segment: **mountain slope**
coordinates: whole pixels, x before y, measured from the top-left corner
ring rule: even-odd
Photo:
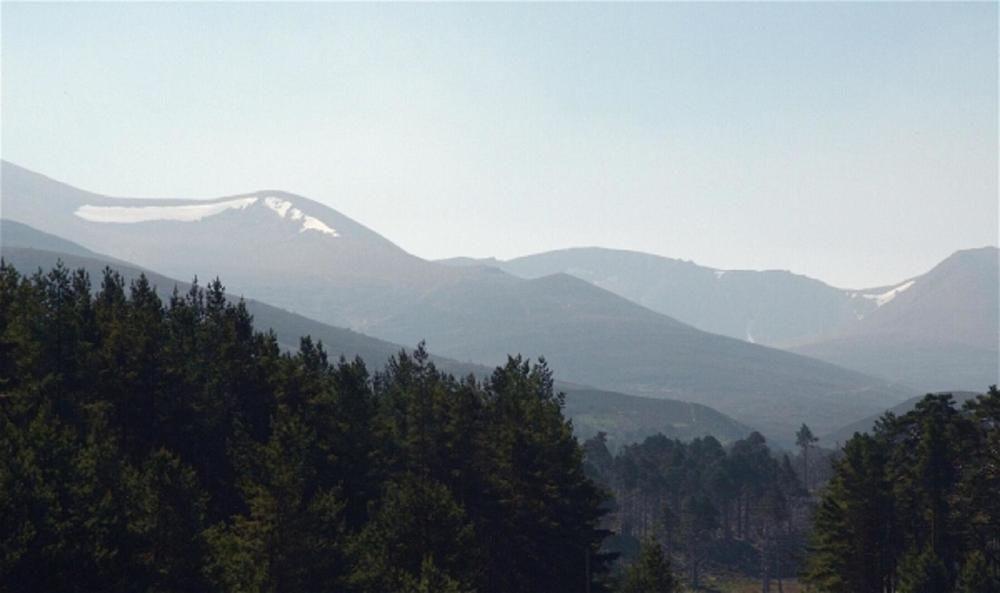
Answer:
[[[52,234],[42,232],[29,226],[12,220],[0,219],[0,245],[7,248],[20,247],[63,253],[85,257],[94,257],[99,255],[77,244]]]
[[[849,416],[897,391],[859,374],[796,355],[702,332],[563,274],[515,284],[502,274],[495,273],[495,282],[469,283],[428,295],[405,313],[389,320],[392,339],[405,342],[422,335],[443,355],[464,360],[493,360],[515,350],[531,356],[544,355],[555,368],[574,381],[647,396],[687,399],[715,407],[774,434],[789,429],[794,417],[827,426],[832,418]]]
[[[745,340],[772,345],[842,366],[910,385],[916,390],[953,388],[979,389],[997,380],[998,309],[997,251],[995,247],[957,252],[925,275],[890,286],[858,290],[842,290],[807,277],[780,271],[725,271],[644,253],[598,248],[581,248],[553,251],[510,260],[454,258],[441,263],[463,267],[491,266],[528,279],[556,273],[568,273],[649,308],[705,330]]]
[[[84,246],[174,276],[224,277],[231,289],[330,324],[341,325],[397,343],[412,343],[426,338],[437,354],[489,366],[503,362],[508,352],[547,357],[564,380],[625,393],[686,400],[708,405],[778,438],[788,438],[803,420],[821,432],[876,412],[914,394],[885,382],[811,359],[704,332],[640,306],[593,285],[562,274],[528,281],[489,267],[455,268],[418,259],[331,209],[305,198],[269,191],[207,201],[114,199],[81,191],[5,163],[2,189],[3,215],[77,242]]]
[[[620,446],[659,433],[686,440],[710,434],[724,442],[736,440],[749,433],[749,428],[707,406],[668,399],[649,399],[559,382],[556,387],[566,393],[566,415],[573,420],[577,436],[585,439],[601,431],[607,432],[611,445]],[[53,237],[21,224],[17,234],[0,233],[0,257],[23,273],[32,273],[38,269],[50,269],[60,261],[72,269],[84,268],[96,281],[106,266],[119,271],[128,282],[144,272],[162,298],[167,299],[175,286],[182,292],[188,290],[190,285],[87,250],[81,246],[58,238],[66,252],[57,252],[31,248],[31,245],[49,246]],[[362,357],[374,371],[400,351],[402,346],[325,324],[252,300],[245,302],[259,330],[272,329],[283,347],[297,349],[299,337],[307,335],[322,341],[331,356]],[[491,372],[490,368],[433,356],[433,361],[443,370],[458,375],[476,374],[481,377]],[[13,226],[2,220],[4,232]]]
[[[456,258],[442,262],[451,265],[491,265],[523,278],[536,278],[557,273],[565,273],[587,281],[662,314],[670,316],[703,330],[757,343],[778,346],[830,331],[874,308],[874,303],[864,299],[851,299],[847,292],[807,277],[783,271],[718,270],[693,263],[639,252],[592,247],[551,251],[505,261]]]
[[[1000,381],[1000,285],[998,251],[995,247],[958,251],[925,274],[898,285],[893,292],[882,292],[893,297],[867,316],[843,328],[836,334],[793,348],[797,352],[913,385],[924,391],[939,391],[952,389],[981,390]]]
[[[300,336],[311,335],[314,339],[322,340],[329,354],[334,357],[344,356],[348,358],[359,356],[376,368],[382,365],[402,348],[398,345],[366,336],[350,330],[322,324],[302,316],[248,298],[246,304],[260,330],[273,329],[281,346],[288,349],[298,349]],[[71,269],[83,269],[87,271],[96,287],[105,267],[109,267],[121,273],[127,283],[145,274],[162,300],[167,300],[175,286],[182,294],[190,288],[190,283],[182,282],[96,254],[89,256],[43,250],[11,245],[3,240],[0,252],[5,262],[24,274],[30,274],[40,269],[46,272],[60,262]],[[481,369],[472,365],[463,365],[455,363],[454,372],[463,373]]]
[[[85,192],[4,161],[2,171],[3,217],[79,243],[88,249],[128,261],[170,276],[183,278],[224,276],[232,289],[334,324],[362,330],[369,316],[378,316],[404,305],[400,296],[442,276],[452,275],[450,270],[411,256],[381,236],[333,210],[305,198],[276,191],[264,191],[212,200],[140,199],[112,198]]]
[[[825,435],[820,435],[820,447],[831,448],[836,445],[841,445],[847,442],[856,432],[863,433],[870,432],[878,420],[883,416],[884,412],[851,423],[837,430]],[[897,405],[886,411],[898,416],[902,415],[914,409],[917,403],[926,396],[916,396]],[[939,392],[952,394],[958,408],[966,401],[978,396],[982,392],[954,391]]]

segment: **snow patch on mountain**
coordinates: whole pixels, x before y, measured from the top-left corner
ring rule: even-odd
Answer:
[[[257,197],[251,197],[204,204],[194,204],[171,206],[102,206],[86,205],[82,206],[75,211],[75,215],[85,220],[104,223],[135,223],[166,220],[170,221],[195,222],[231,209],[242,210],[257,202]]]
[[[714,273],[716,279],[721,279],[726,273],[726,271],[722,270],[715,270]]]
[[[882,293],[869,293],[853,292],[849,293],[851,299],[860,298],[875,301],[877,307],[881,307],[895,299],[896,296],[910,288],[915,284],[915,280],[910,280]],[[860,315],[857,319],[861,319]]]
[[[914,285],[915,280],[911,280],[879,295],[875,295],[876,305],[880,307],[890,302],[899,294],[905,291]]]
[[[331,228],[321,221],[311,216],[306,216],[301,229],[300,232],[304,232],[308,230],[315,230],[335,237],[339,235],[336,230]]]
[[[340,235],[337,231],[318,219],[314,217],[306,215],[299,209],[294,207],[290,201],[281,198],[273,197],[264,197],[264,204],[276,213],[283,219],[287,217],[294,221],[303,221],[299,232],[304,232],[310,230],[316,231],[336,237]]]
[[[266,197],[264,200],[266,206],[276,212],[281,218],[285,218],[289,210],[292,206],[291,202],[289,201],[274,197]]]
[[[103,223],[135,223],[161,221],[196,222],[220,214],[229,210],[245,210],[259,201],[260,197],[248,197],[209,203],[162,206],[105,206],[85,205],[78,208],[75,212],[76,216],[88,221]],[[293,221],[301,221],[299,232],[315,231],[335,237],[339,236],[338,232],[317,218],[305,214],[288,200],[275,197],[263,197],[263,204],[283,219],[287,218]]]

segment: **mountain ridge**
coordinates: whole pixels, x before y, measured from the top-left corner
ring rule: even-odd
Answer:
[[[583,440],[601,431],[608,433],[609,446],[618,447],[660,432],[686,440],[710,434],[727,443],[747,435],[751,429],[709,407],[694,403],[667,399],[653,399],[605,391],[557,380],[557,388],[566,393],[566,415],[572,419],[577,436]],[[60,262],[72,269],[83,268],[95,279],[106,265],[122,273],[127,282],[145,273],[163,301],[169,298],[172,286],[185,293],[191,285],[90,251],[69,241],[65,241],[75,253],[59,252],[37,249],[29,245],[49,242],[51,236],[24,225],[17,237],[5,232],[17,223],[0,219],[0,254],[6,262],[24,273],[32,273],[37,269],[48,269]],[[245,303],[260,328],[274,330],[281,346],[289,350],[297,350],[299,337],[308,335],[323,343],[331,356],[360,357],[375,371],[391,357],[403,350],[403,346],[324,324],[252,299],[246,299]],[[442,369],[457,376],[474,374],[482,378],[492,372],[491,368],[459,362],[432,354],[431,360]]]
[[[5,165],[2,189],[3,215],[76,242],[83,246],[174,277],[224,277],[230,289],[332,325],[345,327],[395,343],[414,343],[425,338],[440,355],[490,366],[503,362],[508,354],[545,355],[565,380],[609,391],[684,400],[708,405],[773,435],[790,435],[802,420],[824,430],[878,411],[913,394],[885,381],[808,358],[707,333],[568,275],[528,281],[492,268],[452,268],[410,255],[387,240],[372,239],[368,227],[349,225],[345,216],[315,202],[292,203],[338,233],[304,232],[259,203],[264,194],[242,194],[243,198],[179,201],[102,199],[64,185],[53,188],[46,179]],[[161,208],[195,207],[254,197],[258,202],[233,204],[194,221],[144,220],[163,211],[103,213],[130,217],[131,222],[97,222],[74,215],[81,206]],[[174,210],[169,215],[192,218],[194,214]],[[38,199],[53,191],[60,200]]]
[[[971,390],[997,381],[998,308],[997,247],[989,246],[956,251],[929,271],[891,285],[862,289],[840,289],[812,278],[786,271],[716,270],[687,261],[634,251],[587,247],[550,251],[505,261],[469,258],[445,260],[445,265],[490,266],[528,279],[559,272],[568,273],[630,300],[704,330],[746,341],[769,345],[912,386],[916,391],[957,386]],[[920,297],[929,281],[958,260],[973,260],[950,279],[935,280],[938,292],[949,292],[933,305],[921,308]],[[867,346],[863,340],[875,341],[877,345]]]

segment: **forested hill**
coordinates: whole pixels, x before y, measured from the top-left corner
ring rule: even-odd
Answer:
[[[575,439],[548,367],[514,357],[483,380],[441,373],[422,348],[392,356],[385,368],[369,369],[362,360],[334,362],[308,337],[293,352],[282,348],[274,334],[257,332],[245,303],[229,301],[219,281],[161,299],[143,275],[129,283],[109,269],[93,287],[86,272],[59,267],[26,277],[7,264],[0,266],[0,492],[0,592],[42,591],[448,593],[568,592],[677,593],[681,576],[693,586],[724,577],[759,578],[764,592],[799,574],[819,593],[999,593],[1000,584],[1000,394],[996,388],[958,408],[948,395],[928,395],[907,415],[882,417],[872,435],[854,435],[836,461],[829,484],[798,480],[798,459],[775,456],[758,433],[727,446],[710,437],[686,443],[659,435],[612,453],[600,434],[582,446]],[[803,426],[803,475],[812,441]]]
[[[244,303],[258,329],[274,331],[280,347],[287,349],[298,349],[300,337],[308,335],[326,345],[331,356],[336,358],[342,355],[348,358],[359,356],[373,365],[382,365],[401,349],[398,345],[349,330],[316,322],[308,318],[253,299],[245,299]],[[162,301],[168,300],[175,287],[183,294],[191,289],[191,283],[177,280],[98,254],[83,254],[62,252],[33,248],[10,246],[5,237],[2,255],[6,263],[23,274],[29,275],[39,270],[50,270],[60,263],[69,269],[86,271],[91,278],[100,278],[104,269],[109,267],[120,274],[126,285],[144,275],[151,288]],[[444,361],[449,370],[456,374],[484,371],[483,367],[458,363],[454,361]],[[239,295],[225,294],[226,300],[234,304],[240,299]]]
[[[879,425],[879,421],[884,417],[885,413],[868,417],[851,423],[829,434],[820,436],[820,440],[826,448],[838,448],[852,438],[855,433],[871,433]],[[926,396],[912,398],[901,403],[886,411],[896,416],[903,416],[913,410]],[[940,392],[938,395],[950,394],[956,404],[960,405],[969,400],[976,398],[980,393],[961,391]]]
[[[750,428],[708,406],[679,400],[639,397],[558,381],[555,388],[566,393],[566,415],[573,419],[577,435],[584,439],[603,431],[608,435],[609,445],[614,448],[660,433],[687,440],[711,434],[724,442],[732,442],[749,434]],[[126,284],[144,275],[161,300],[167,300],[175,286],[183,293],[189,290],[191,285],[85,249],[71,242],[53,243],[58,238],[10,221],[0,221],[5,232],[0,238],[0,253],[7,263],[24,274],[50,269],[61,263],[71,269],[84,269],[93,278],[99,278],[107,266],[121,274]],[[297,349],[301,337],[306,336],[323,343],[331,357],[361,358],[374,367],[380,367],[401,350],[402,346],[347,329],[332,326],[253,299],[246,299],[244,303],[257,329],[274,331],[280,345],[286,349]],[[431,359],[437,367],[457,376],[473,374],[485,379],[492,368],[432,355]],[[67,253],[29,247],[35,245],[65,247]],[[234,304],[239,300],[227,294],[227,299]],[[12,228],[19,231],[16,235],[5,233]]]
[[[602,494],[583,473],[581,454],[546,366],[514,358],[484,381],[457,380],[438,371],[423,350],[400,354],[373,375],[361,361],[334,363],[309,338],[296,353],[283,353],[274,335],[255,332],[246,306],[228,302],[219,282],[172,297],[165,305],[142,277],[127,288],[119,275],[107,273],[93,294],[86,275],[61,268],[27,279],[6,265],[0,271],[0,458],[0,591],[279,591],[283,593],[337,591],[515,592],[600,589],[607,558],[599,553]]]

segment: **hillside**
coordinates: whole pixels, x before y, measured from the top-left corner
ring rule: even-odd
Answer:
[[[566,413],[580,438],[588,438],[600,431],[608,433],[610,444],[619,445],[637,441],[654,434],[661,433],[686,440],[710,434],[726,443],[744,437],[751,429],[707,406],[668,399],[652,399],[599,390],[557,381],[556,388],[566,393]],[[389,358],[402,350],[403,346],[369,337],[350,330],[335,327],[247,298],[246,305],[259,329],[273,329],[281,345],[290,350],[297,349],[300,336],[309,336],[321,341],[331,357],[362,358],[372,370],[378,370]],[[71,269],[83,268],[96,280],[106,266],[114,268],[129,282],[144,272],[162,299],[168,299],[175,285],[183,294],[191,285],[132,265],[116,262],[98,254],[90,256],[13,246],[14,235],[0,234],[0,253],[5,261],[23,273],[31,273],[39,269],[49,269],[60,261]],[[470,373],[485,378],[493,369],[432,355],[432,361],[445,371],[461,377]],[[21,245],[49,244],[50,237],[22,224],[15,242]],[[61,239],[70,252],[87,253],[87,249]],[[4,230],[14,227],[4,220]]]
[[[505,261],[493,259],[452,258],[441,263],[463,267],[492,267],[530,280],[561,272],[579,278],[644,306],[704,330],[748,341],[775,346],[896,382],[908,384],[918,391],[951,388],[980,389],[998,380],[998,344],[1000,340],[997,248],[988,247],[957,252],[927,273],[889,286],[852,290],[836,288],[814,279],[784,271],[717,270],[689,262],[644,253],[600,248],[574,248],[541,253]]]
[[[494,266],[520,277],[536,278],[557,273],[565,273],[594,284],[655,311],[675,318],[703,330],[761,344],[777,346],[830,331],[875,307],[870,301],[853,299],[844,291],[814,279],[784,271],[719,270],[687,261],[633,251],[589,247],[558,250],[503,261],[454,259],[446,262],[452,265],[468,265],[473,262]]]
[[[833,432],[820,436],[819,446],[829,448],[846,443],[855,433],[871,433],[876,423],[886,412],[890,412],[896,416],[901,416],[911,411],[926,396],[918,396],[905,401],[880,414],[874,415],[851,423]],[[941,392],[950,394],[959,407],[966,401],[979,396],[982,392],[954,391]]]
[[[878,379],[804,357],[705,332],[638,305],[584,281],[560,274],[527,281],[490,267],[456,268],[415,258],[382,237],[318,202],[276,191],[264,191],[213,200],[120,199],[94,195],[5,163],[2,190],[4,216],[79,243],[85,247],[177,278],[222,276],[231,290],[329,324],[346,327],[390,342],[412,344],[425,338],[437,354],[458,360],[490,366],[503,362],[509,353],[546,357],[564,380],[628,394],[684,400],[707,405],[778,438],[788,438],[803,420],[819,430],[829,430],[902,401],[914,394]]]
[[[926,273],[898,285],[892,298],[874,311],[830,336],[792,348],[796,352],[912,385],[926,391],[938,391],[950,389],[981,390],[1000,381],[1000,289],[998,250],[994,246],[957,252]]]

